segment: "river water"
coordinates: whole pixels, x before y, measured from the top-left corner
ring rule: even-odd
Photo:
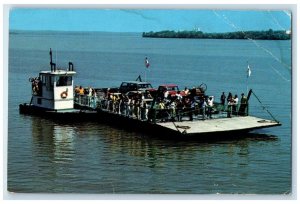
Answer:
[[[8,164],[7,175],[9,191],[27,193],[101,193],[136,194],[144,193],[157,194],[273,194],[285,194],[291,192],[291,57],[291,41],[212,40],[198,39],[160,39],[142,38],[140,33],[90,33],[68,32],[11,32],[9,38],[9,73],[8,124]],[[49,70],[49,47],[53,50],[54,60],[59,67],[66,67],[69,61],[73,61],[77,74],[74,84],[95,87],[119,86],[123,80],[134,80],[140,75],[155,86],[165,83],[177,83],[180,88],[197,86],[202,83],[207,83],[207,93],[215,96],[217,100],[223,91],[239,95],[250,87],[271,113],[281,122],[283,126],[256,131],[253,136],[238,140],[210,142],[161,140],[157,134],[155,138],[148,134],[124,130],[98,123],[80,123],[68,124],[55,122],[44,118],[20,115],[18,111],[18,104],[30,101],[31,85],[28,81],[29,77],[38,76],[39,70]],[[259,102],[252,96],[250,103],[250,113],[257,116],[271,118],[263,110]],[[247,82],[247,62],[249,63],[252,73]],[[144,65],[145,56],[149,58],[150,68],[146,69]]]

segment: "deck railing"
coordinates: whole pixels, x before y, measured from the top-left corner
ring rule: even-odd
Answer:
[[[168,108],[160,109],[155,106],[151,109],[151,105],[147,104],[143,106],[124,103],[126,102],[109,100],[104,97],[104,95],[98,94],[97,97],[85,95],[74,95],[74,102],[82,107],[90,109],[106,111],[117,114],[127,117],[134,118],[140,120],[148,120],[153,123],[162,122],[172,121],[195,120],[201,120],[210,119],[231,117],[246,116],[248,115],[248,104],[230,105],[224,105],[215,102],[213,107],[210,110],[210,107],[201,108],[197,105],[193,108]]]
[[[90,96],[86,95],[82,95],[76,94],[74,96],[74,103],[87,108],[96,109],[98,107],[98,103],[100,98],[98,97]]]
[[[246,104],[240,104],[235,106],[231,105],[222,105],[218,103],[217,103],[212,107],[211,114],[209,112],[209,107],[201,108],[197,107],[193,108],[173,109],[160,109],[154,108],[150,110],[149,111],[149,117],[151,121],[151,122],[155,123],[157,122],[176,121],[191,120],[189,121],[196,120],[201,120],[221,118],[236,117],[243,116],[247,116],[248,114],[248,105]]]

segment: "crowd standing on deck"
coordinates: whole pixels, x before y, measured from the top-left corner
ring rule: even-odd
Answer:
[[[97,108],[114,113],[141,120],[159,121],[163,122],[170,121],[182,121],[183,117],[188,118],[191,122],[196,117],[204,120],[213,118],[213,114],[218,113],[227,112],[227,117],[230,117],[238,115],[243,116],[247,115],[247,99],[242,92],[240,101],[237,94],[233,96],[231,92],[229,92],[226,98],[225,92],[222,93],[220,99],[220,103],[216,103],[214,100],[214,96],[207,96],[201,88],[196,88],[188,89],[187,87],[182,91],[172,95],[167,90],[162,93],[156,92],[151,92],[146,90],[142,91],[131,91],[127,93],[121,93],[113,91],[109,88],[101,90],[98,94],[96,90],[92,87],[84,88],[81,86],[75,86],[75,94],[76,102],[92,108]]]
[[[86,89],[81,86],[76,86],[74,91],[75,97],[75,101],[80,104],[86,105],[90,107],[96,108],[97,104],[97,95],[96,90],[91,87],[89,87]]]

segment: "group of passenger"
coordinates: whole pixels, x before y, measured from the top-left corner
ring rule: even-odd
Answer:
[[[105,109],[109,111],[129,117],[136,118],[140,120],[148,120],[148,113],[151,106],[153,97],[152,96],[149,91],[141,92],[136,91],[132,92],[124,93],[116,93],[110,92],[110,89],[107,89],[104,99],[101,103],[101,108]],[[149,99],[151,100],[146,100]]]
[[[182,121],[183,116],[188,116],[190,121],[192,121],[194,117],[198,115],[202,115],[202,119],[212,118],[213,109],[214,101],[214,97],[205,95],[205,93],[202,89],[196,88],[189,89],[186,87],[183,91],[179,91],[174,95],[164,93],[164,97],[157,98],[156,103],[157,116],[155,117],[161,119],[161,121],[169,121],[167,120],[176,121]]]
[[[239,115],[243,116],[247,114],[246,112],[247,108],[247,99],[243,92],[241,95],[241,100],[239,104],[239,99],[237,94],[234,95],[234,98],[231,92],[229,92],[227,98],[226,96],[224,92],[223,92],[220,98],[221,104],[223,107],[223,111],[227,111],[227,116],[227,117],[231,117],[233,115]],[[227,103],[227,110],[226,110],[226,101]],[[240,105],[239,107],[238,109],[238,105]]]
[[[161,93],[152,93],[148,91],[141,92],[135,91],[124,94],[120,93],[111,93],[109,88],[106,90],[105,100],[103,100],[101,106],[105,109],[113,112],[130,117],[136,118],[142,120],[148,120],[149,117],[154,120],[158,119],[162,121],[176,120],[176,117],[179,122],[184,114],[189,114],[191,121],[192,119],[193,110],[196,105],[193,97],[191,97],[192,95],[187,96],[183,96],[180,92],[174,95],[169,94],[168,91]],[[152,106],[155,111],[149,112]],[[199,97],[199,103],[201,100]]]
[[[87,106],[95,108],[97,104],[97,93],[95,89],[91,87],[85,88],[84,88],[81,86],[75,86],[75,98],[79,104],[87,105]]]
[[[113,90],[107,89],[103,91],[103,95],[98,98],[96,90],[91,87],[85,89],[81,86],[76,86],[75,91],[75,95],[80,99],[79,104],[84,104],[96,108],[98,105],[102,109],[118,114],[142,120],[160,120],[161,122],[170,121],[182,121],[183,116],[187,116],[192,121],[195,116],[200,116],[203,120],[212,118],[214,111],[216,111],[214,100],[214,96],[207,96],[203,90],[199,88],[188,89],[187,86],[184,90],[179,91],[175,94],[171,94],[167,91],[161,92],[139,91],[134,91],[126,93],[117,93]],[[227,111],[227,117],[232,117],[232,115],[246,115],[247,105],[247,99],[242,92],[240,103],[237,93],[233,96],[230,91],[226,97],[224,91],[220,97],[221,111]],[[87,101],[82,101],[83,97]]]
[[[31,83],[32,87],[32,91],[33,95],[36,95],[41,96],[42,94],[42,82],[40,78],[41,77],[37,77],[35,78],[30,78],[29,80]]]
[[[167,90],[161,93],[156,93],[152,95],[149,91],[141,92],[135,92],[124,94],[110,92],[110,89],[107,89],[105,98],[102,102],[102,108],[123,115],[143,120],[148,120],[149,117],[152,120],[160,120],[161,122],[170,121],[182,121],[183,116],[188,116],[189,120],[193,120],[194,116],[200,116],[203,120],[207,119],[211,119],[215,109],[214,96],[207,96],[203,90],[196,88],[189,89],[186,87],[183,91],[179,91],[175,94],[171,95]],[[239,99],[236,93],[234,96],[230,92],[227,97],[223,91],[220,99],[222,107],[222,111],[227,111],[227,117],[231,117],[233,115],[245,115],[245,112],[247,103],[247,99],[242,93],[241,98],[241,102],[238,110]],[[144,100],[146,99],[152,99],[152,100]],[[152,103],[153,99],[154,103]]]

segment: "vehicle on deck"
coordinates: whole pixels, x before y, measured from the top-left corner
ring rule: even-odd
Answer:
[[[158,92],[161,93],[163,93],[167,91],[168,91],[171,96],[175,96],[178,92],[179,90],[178,85],[174,84],[162,84],[164,85],[160,85],[158,88]],[[184,92],[180,92],[181,95],[185,95],[185,93]]]
[[[146,90],[151,91],[156,90],[152,87],[151,83],[147,82],[133,81],[125,81],[121,83],[119,90],[120,93],[126,93],[130,91],[141,91]]]

